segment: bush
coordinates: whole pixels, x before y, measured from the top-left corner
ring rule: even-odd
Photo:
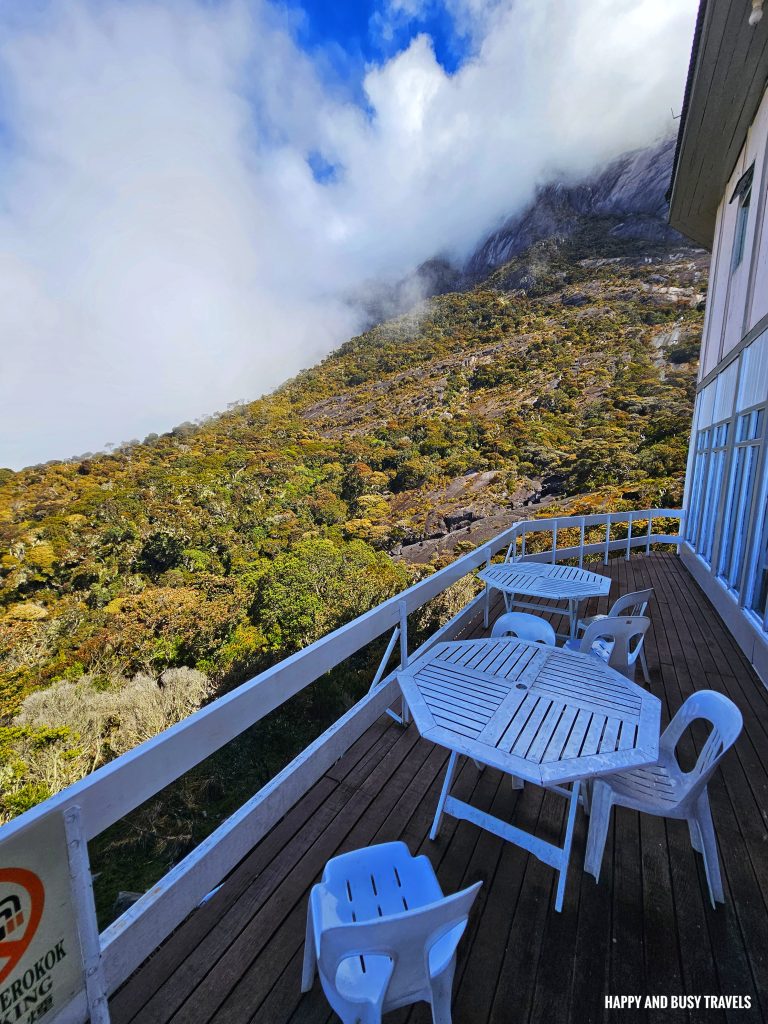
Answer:
[[[397,492],[416,489],[421,486],[436,475],[438,470],[434,462],[429,459],[421,457],[417,457],[408,460],[400,467],[393,480],[391,486],[392,491]]]
[[[213,694],[212,684],[203,673],[189,668],[168,669],[158,679],[141,673],[130,680],[115,678],[102,685],[87,674],[75,681],[59,680],[49,687],[30,694],[25,700],[11,727],[4,729],[0,747],[4,762],[0,777],[0,820],[6,820],[14,814],[72,784],[113,758],[122,754],[193,713]]]
[[[168,532],[159,531],[149,535],[144,542],[139,554],[139,565],[150,575],[156,575],[180,565],[183,559],[185,545],[183,540]]]

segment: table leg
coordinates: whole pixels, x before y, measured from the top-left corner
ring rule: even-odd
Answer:
[[[580,782],[575,780],[572,786],[564,845],[562,849],[555,903],[555,911],[560,912],[562,908],[572,843],[575,820],[579,800]]]
[[[404,696],[403,695],[401,702],[401,717],[403,726],[406,727],[410,724],[411,716],[409,707]]]
[[[458,755],[456,752],[451,752],[443,785],[438,802],[432,827],[429,836],[430,840],[435,840],[438,834],[442,818],[444,806],[449,793]]]
[[[569,635],[572,640],[576,635],[576,627],[578,615],[577,615],[579,603],[573,599],[569,599],[568,603],[569,611]]]

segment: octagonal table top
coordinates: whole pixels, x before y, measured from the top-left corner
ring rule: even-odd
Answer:
[[[505,592],[558,600],[579,600],[591,597],[605,596],[609,594],[612,580],[608,577],[576,566],[553,563],[511,561],[492,565],[479,572],[478,577],[491,586]]]
[[[440,642],[398,673],[399,684],[422,737],[539,785],[557,784],[653,763],[658,759],[661,701],[593,656],[511,638]]]

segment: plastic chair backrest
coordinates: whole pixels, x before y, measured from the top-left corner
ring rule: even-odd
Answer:
[[[709,735],[700,752],[695,765],[689,772],[681,774],[688,780],[691,788],[700,789],[706,784],[723,756],[738,738],[743,726],[742,715],[736,704],[723,694],[710,690],[701,690],[688,697],[676,714],[660,738],[660,752],[672,757],[677,761],[675,750],[682,735],[693,722],[700,719],[709,722],[712,727]]]
[[[615,617],[609,616],[589,624],[582,637],[579,650],[584,653],[590,653],[594,645],[600,641],[607,641],[608,666],[634,679],[634,664],[639,654],[644,636],[650,625],[650,619],[644,616]]]
[[[494,624],[491,633],[492,638],[508,635],[512,635],[522,640],[538,642],[554,646],[556,645],[556,632],[549,622],[538,616],[522,612],[508,612],[500,616]]]
[[[653,588],[648,589],[626,594],[616,600],[609,610],[609,616],[641,616],[645,614],[647,606],[653,594]]]
[[[422,907],[382,918],[330,927],[321,933],[319,963],[325,978],[334,984],[340,964],[346,959],[361,956],[387,956],[394,962],[385,997],[385,1002],[392,1002],[416,992],[428,989],[430,981],[429,954],[434,944],[457,926],[465,927],[471,907],[483,882],[477,882],[471,887]]]

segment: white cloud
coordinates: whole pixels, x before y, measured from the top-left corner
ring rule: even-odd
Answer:
[[[264,0],[198,4],[192,0],[77,0],[44,8],[25,24],[11,24],[11,5],[0,0],[0,24],[7,28],[0,50],[0,92],[10,145],[0,180],[0,463],[15,466],[90,449],[170,426],[269,389],[352,334],[358,322],[342,296],[373,277],[400,275],[437,251],[465,254],[500,217],[515,210],[554,169],[576,175],[671,128],[670,105],[679,109],[692,29],[694,0],[445,0],[457,19],[473,30],[473,57],[454,75],[446,75],[424,35],[384,65],[369,67],[364,84],[371,111],[361,110],[297,48],[285,14]],[[318,184],[306,163],[313,152],[341,168],[335,180]],[[414,7],[416,0],[394,0],[394,13]]]

